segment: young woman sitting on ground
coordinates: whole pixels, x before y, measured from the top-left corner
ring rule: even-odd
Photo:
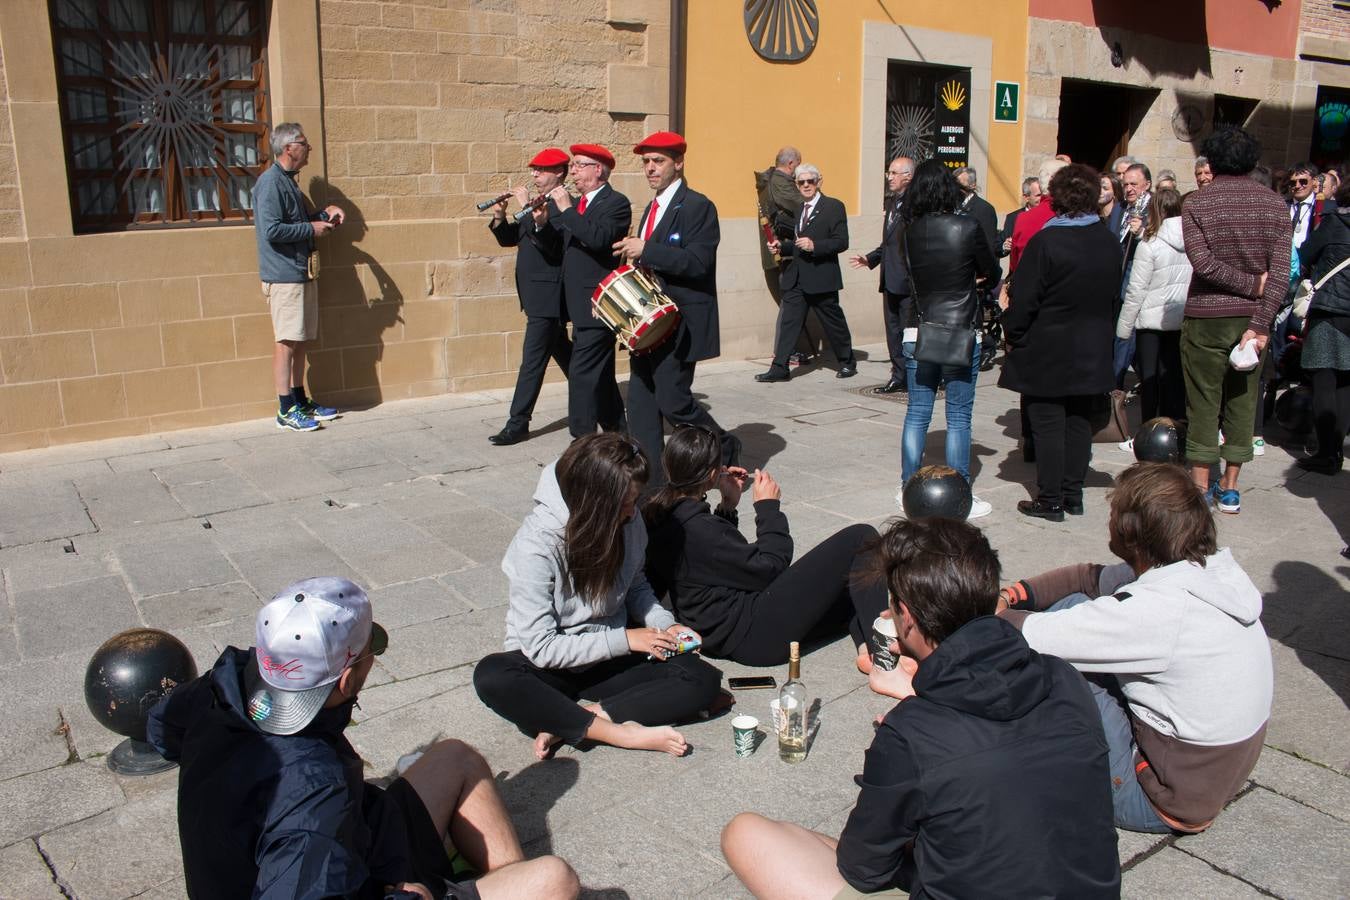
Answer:
[[[635,441],[615,432],[582,436],[542,472],[534,497],[536,503],[508,548],[501,567],[510,580],[505,652],[487,655],[474,670],[474,686],[482,702],[534,739],[536,756],[546,759],[562,741],[573,745],[586,740],[628,748],[664,751],[680,757],[688,750],[684,737],[669,724],[693,718],[712,704],[719,692],[721,673],[695,653],[675,654],[678,633],[689,630],[660,605],[642,569],[648,536],[642,518],[636,515],[637,498],[648,477],[647,459]]]
[[[702,634],[704,654],[753,666],[779,665],[786,661],[790,642],[847,631],[853,639],[860,671],[871,669],[868,641],[873,621],[888,606],[885,583],[868,575],[866,560],[857,558],[860,550],[879,536],[873,526],[857,523],[835,533],[795,563],[787,520],[780,508],[780,487],[766,471],[756,471],[752,477],[744,469],[722,466],[718,438],[712,431],[698,426],[680,426],[666,444],[662,459],[668,484],[646,502],[643,512],[652,538],[648,550],[648,576],[659,591],[667,589],[674,614]],[[752,481],[757,540],[749,543],[738,529],[736,508],[744,488]],[[722,497],[714,512],[705,500],[706,492],[716,488]]]

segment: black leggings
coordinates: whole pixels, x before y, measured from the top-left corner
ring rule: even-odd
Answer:
[[[884,579],[873,578],[867,570],[868,555],[858,552],[878,535],[874,527],[860,523],[840,530],[796,561],[750,602],[750,628],[740,642],[726,653],[726,657],[744,665],[757,666],[781,665],[788,659],[789,643],[836,632],[845,624],[856,645],[866,645],[873,621],[887,606],[888,592]]]
[[[1311,370],[1312,400],[1312,413],[1317,442],[1317,457],[1325,459],[1340,459],[1343,455],[1343,447],[1347,426],[1350,422],[1350,371],[1323,368]]]
[[[1141,419],[1145,421],[1160,416],[1166,416],[1176,420],[1184,419],[1186,414],[1185,397],[1180,351],[1180,331],[1168,331],[1136,329],[1135,365],[1140,378]]]
[[[595,715],[577,704],[578,699],[598,702],[615,723],[634,721],[644,725],[659,725],[688,720],[709,707],[719,690],[722,673],[697,654],[682,654],[662,663],[632,653],[582,669],[547,669],[533,665],[520,650],[489,654],[475,668],[473,680],[478,696],[487,706],[532,738],[546,731],[573,745],[582,740]]]

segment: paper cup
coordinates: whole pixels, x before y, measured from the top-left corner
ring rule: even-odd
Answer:
[[[893,670],[896,666],[898,661],[897,656],[890,648],[890,643],[896,639],[896,632],[894,620],[888,617],[878,617],[873,621],[871,636],[871,651],[874,666],[885,671]]]
[[[741,758],[749,757],[755,752],[758,736],[758,730],[759,722],[757,718],[747,715],[738,715],[732,721],[733,734],[735,753],[736,757]]]

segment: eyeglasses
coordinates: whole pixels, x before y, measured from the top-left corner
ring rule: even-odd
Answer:
[[[591,166],[598,166],[601,164],[597,162],[589,162],[575,161],[575,160],[569,163],[569,168],[577,168]]]
[[[801,185],[815,185],[818,183],[818,179],[812,178],[808,178],[806,179],[800,179],[796,180],[796,184]]]
[[[311,145],[307,140],[300,140],[288,142],[287,146],[294,145],[299,145],[310,149]]]

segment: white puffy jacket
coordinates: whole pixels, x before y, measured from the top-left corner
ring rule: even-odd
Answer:
[[[1143,242],[1137,247],[1122,308],[1117,322],[1116,333],[1121,340],[1128,339],[1135,329],[1174,331],[1180,330],[1193,268],[1184,250],[1181,216],[1165,219],[1154,237]]]

